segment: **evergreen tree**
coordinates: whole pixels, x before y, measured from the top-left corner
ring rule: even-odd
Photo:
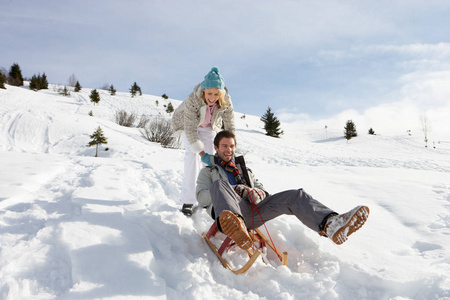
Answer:
[[[167,100],[168,98],[169,97],[165,94],[164,94],[161,96],[162,98]]]
[[[272,112],[270,107],[269,106],[266,112],[260,119],[264,124],[264,128],[266,131],[266,135],[278,138],[282,133],[283,135],[283,131],[280,131],[280,122],[277,118]]]
[[[344,129],[345,138],[348,140],[349,140],[353,137],[356,137],[357,135],[356,128],[354,123],[352,120],[348,120],[345,127],[344,126],[345,131]]]
[[[40,79],[41,90],[42,89],[48,89],[48,82],[47,77],[45,73],[45,71]]]
[[[4,85],[6,82],[6,77],[1,71],[0,74],[0,88],[5,89],[6,89],[5,85]]]
[[[167,104],[166,112],[168,113],[172,113],[174,110],[173,106],[171,102],[169,102],[168,106]]]
[[[94,89],[93,91],[92,89],[90,96],[91,102],[94,102],[94,105],[99,103],[100,99],[100,96],[96,89]]]
[[[37,76],[33,74],[33,75],[30,81],[29,88],[32,90],[37,90],[35,91],[39,90],[39,84]]]
[[[134,83],[130,89],[130,91],[133,98],[135,96],[138,91],[141,96],[142,94],[141,89],[137,84],[135,81]]]
[[[88,143],[87,147],[97,146],[96,147],[96,152],[95,157],[99,156],[98,155],[98,146],[102,144],[107,144],[107,139],[108,138],[104,137],[103,132],[100,126],[97,129],[90,137],[92,140]]]
[[[116,90],[115,90],[113,85],[111,85],[109,89],[111,95],[114,96],[116,94]]]
[[[81,91],[82,87],[79,82],[78,80],[75,85],[74,91],[77,92]]]
[[[32,76],[29,87],[31,90],[35,90],[48,89],[48,82],[45,73],[43,73],[42,77],[39,73],[37,76],[35,75]]]
[[[20,67],[17,63],[15,63],[11,66],[8,78],[8,83],[15,86],[23,86],[23,78],[22,73]]]
[[[373,135],[375,135],[375,132],[371,127],[368,132],[368,134]]]

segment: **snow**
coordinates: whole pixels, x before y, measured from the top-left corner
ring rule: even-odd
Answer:
[[[181,101],[148,95],[132,97],[126,92],[112,96],[100,89],[101,101],[96,107],[89,100],[90,88],[64,98],[57,93],[58,86],[51,86],[49,90],[34,92],[25,87],[8,86],[0,92],[0,299],[405,299],[450,299],[450,144],[443,143],[425,148],[422,136],[402,134],[367,135],[364,131],[348,142],[342,137],[344,123],[324,129],[313,122],[281,123],[285,134],[279,139],[265,136],[258,116],[236,113],[238,149],[259,179],[271,193],[299,187],[338,212],[345,212],[358,205],[368,205],[371,213],[367,223],[340,247],[311,231],[292,216],[283,216],[267,223],[271,237],[280,249],[289,253],[288,266],[281,266],[272,252],[268,253],[270,265],[258,260],[247,273],[238,276],[224,269],[200,235],[213,224],[205,210],[200,209],[189,219],[179,212],[184,150],[163,148],[142,138],[139,129],[122,127],[114,122],[114,114],[121,109],[139,115],[169,117],[164,108],[170,101],[176,107]],[[86,148],[90,136],[100,125],[109,143],[99,147],[99,157],[94,157],[96,147]],[[225,255],[235,267],[242,266],[248,258],[238,249]]]

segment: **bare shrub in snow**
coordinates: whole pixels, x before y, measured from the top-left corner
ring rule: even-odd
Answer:
[[[150,120],[148,116],[142,115],[141,116],[141,117],[137,126],[137,128],[145,128],[145,127],[149,122]]]
[[[428,147],[428,135],[430,131],[430,123],[426,115],[421,115],[420,118],[422,128],[423,134],[424,132],[424,137],[425,147]]]
[[[116,112],[115,118],[115,122],[120,125],[123,126],[128,127],[132,127],[134,123],[136,120],[136,115],[133,113],[129,113],[124,110],[120,110]]]
[[[152,142],[160,143],[163,147],[176,149],[180,148],[180,142],[179,138],[172,136],[173,132],[171,121],[167,119],[161,118],[156,117],[149,121],[145,127],[140,131],[143,137],[148,140]]]
[[[68,86],[72,87],[76,87],[75,86],[78,81],[78,80],[75,74],[72,74],[68,79],[67,84],[68,82]]]

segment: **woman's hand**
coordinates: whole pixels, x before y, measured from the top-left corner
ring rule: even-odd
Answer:
[[[204,153],[202,157],[201,156],[201,161],[210,167],[212,167],[213,166],[211,162],[211,158],[212,156],[207,153],[206,153],[202,151]]]

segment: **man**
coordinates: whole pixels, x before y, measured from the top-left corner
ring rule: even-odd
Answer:
[[[227,131],[220,131],[214,139],[215,156],[210,158],[210,165],[202,169],[197,180],[196,194],[198,203],[203,207],[207,208],[212,218],[216,220],[219,229],[228,236],[241,248],[245,250],[251,247],[252,241],[246,228],[253,223],[255,228],[272,219],[284,214],[294,215],[304,224],[321,235],[329,238],[338,245],[346,241],[349,236],[363,225],[369,216],[369,208],[365,206],[359,206],[344,214],[339,214],[313,198],[302,189],[285,191],[272,195],[265,191],[263,186],[254,176],[250,169],[246,168],[243,157],[234,157],[236,145],[236,139],[234,133]],[[256,205],[255,216],[252,220],[252,205]]]

